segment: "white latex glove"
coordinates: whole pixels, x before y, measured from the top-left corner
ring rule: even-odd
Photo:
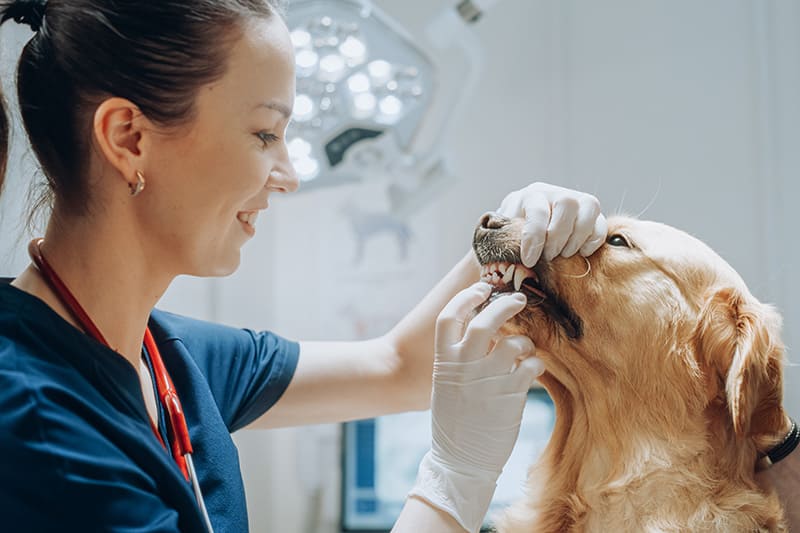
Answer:
[[[489,506],[499,476],[510,455],[518,435],[523,410],[528,389],[545,368],[538,358],[530,357],[534,352],[533,342],[525,336],[508,336],[496,340],[497,331],[506,321],[525,307],[526,299],[519,293],[501,296],[492,302],[465,327],[465,323],[473,309],[489,297],[491,286],[481,281],[457,294],[440,313],[436,326],[436,351],[433,375],[432,410],[432,447],[421,462],[416,483],[410,494],[423,499],[454,517],[460,525],[471,533],[479,530]]]
[[[526,221],[522,235],[521,251],[523,264],[532,268],[542,256],[549,261],[560,255],[569,257],[579,252],[584,256],[590,255],[604,243],[607,235],[607,225],[605,217],[601,214],[599,201],[591,195],[545,183],[534,183],[522,189],[511,193],[503,201],[497,213],[508,218],[524,217]]]

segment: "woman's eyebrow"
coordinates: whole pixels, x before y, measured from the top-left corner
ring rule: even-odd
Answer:
[[[290,107],[280,102],[274,101],[268,101],[259,103],[253,108],[256,109],[263,107],[270,109],[275,110],[281,113],[286,119],[291,119],[292,111]]]

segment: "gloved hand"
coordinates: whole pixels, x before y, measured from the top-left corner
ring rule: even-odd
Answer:
[[[534,183],[522,189],[511,193],[503,201],[497,213],[508,218],[525,217],[526,221],[522,235],[521,251],[523,264],[532,268],[542,255],[546,260],[551,260],[560,255],[568,258],[578,252],[585,256],[590,255],[604,243],[607,232],[606,218],[601,214],[599,201],[591,195],[545,183]]]
[[[496,339],[497,331],[506,321],[525,307],[526,299],[519,293],[504,295],[494,300],[465,326],[468,316],[476,306],[487,299],[491,290],[491,285],[480,282],[458,293],[440,313],[436,326],[432,403],[432,447],[421,462],[416,483],[409,495],[421,498],[452,516],[469,532],[479,531],[496,486],[496,481],[511,453],[518,434],[527,391],[544,368],[540,360],[532,356],[534,345],[526,336],[509,336]]]

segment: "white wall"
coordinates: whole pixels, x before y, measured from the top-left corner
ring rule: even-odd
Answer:
[[[794,178],[800,169],[800,4],[793,1],[695,0],[504,0],[475,27],[487,53],[486,70],[463,116],[457,117],[447,144],[459,179],[447,193],[422,210],[411,224],[437,246],[423,260],[428,276],[403,295],[412,300],[465,253],[474,223],[482,212],[495,208],[506,193],[537,178],[594,192],[610,213],[619,209],[678,226],[704,239],[740,272],[758,298],[775,303],[783,314],[790,359],[800,361],[793,347],[800,342],[800,284],[789,276],[800,267],[797,237],[800,186]],[[241,270],[226,280],[181,280],[162,301],[165,307],[233,324],[273,329],[293,338],[347,337],[348,331],[332,332],[327,315],[310,304],[325,287],[319,273],[330,260],[325,228],[345,191],[329,191],[281,198],[260,222],[259,235],[246,247]],[[336,427],[237,434],[246,474],[253,531],[303,531],[315,516],[315,531],[333,531],[336,518],[337,466]],[[10,187],[0,204],[0,273],[14,274],[25,262],[11,221],[19,220],[19,194],[32,170],[18,165],[19,143],[12,159]],[[426,21],[452,0],[376,1],[416,35],[422,35]],[[786,404],[800,417],[800,366],[786,368]],[[18,52],[7,49],[13,38],[24,34],[6,25],[2,32],[4,80],[8,80],[7,68]],[[315,461],[316,477],[303,470],[310,456],[322,453]],[[316,515],[308,487],[322,492]],[[300,476],[302,483],[286,482]]]

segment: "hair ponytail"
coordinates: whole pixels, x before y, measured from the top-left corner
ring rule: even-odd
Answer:
[[[1,0],[0,5],[0,26],[10,18],[16,22],[29,25],[34,32],[38,31],[42,23],[46,6],[48,0]],[[2,194],[8,164],[10,128],[10,124],[6,101],[3,93],[2,86],[0,86],[0,194]]]

